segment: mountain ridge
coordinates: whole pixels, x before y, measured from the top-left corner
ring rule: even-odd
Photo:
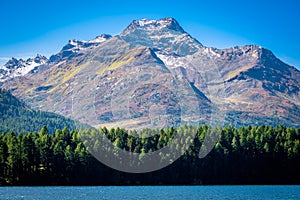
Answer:
[[[43,65],[47,64],[48,60],[46,57],[39,54],[37,54],[36,57],[32,58],[28,58],[27,60],[19,59],[17,59],[13,57],[1,68],[0,69],[0,82],[3,82],[11,78],[17,77],[19,76],[23,76],[29,73],[33,73],[38,70],[38,68],[42,65]]]
[[[28,104],[37,108],[58,113],[93,125],[126,123],[124,127],[152,127],[160,118],[151,118],[151,111],[166,120],[166,126],[180,125],[180,114],[189,107],[194,108],[199,113],[192,117],[198,118],[198,123],[210,123],[215,120],[217,124],[225,124],[242,125],[251,124],[255,125],[263,123],[274,125],[281,123],[291,126],[299,127],[300,95],[300,73],[297,69],[282,62],[270,51],[260,46],[250,45],[221,49],[204,46],[186,32],[174,18],[166,18],[159,20],[135,20],[118,35],[114,36],[104,35],[95,43],[86,41],[72,40],[56,54],[50,57],[49,63],[36,73],[17,77],[3,82],[2,87],[12,90],[15,95],[23,98]],[[188,97],[190,102],[182,102],[182,97]],[[154,93],[159,94],[163,97],[155,97]],[[119,102],[116,98],[124,99]],[[86,112],[91,115],[86,117]],[[182,114],[181,121],[185,118]],[[168,120],[174,118],[173,122]]]

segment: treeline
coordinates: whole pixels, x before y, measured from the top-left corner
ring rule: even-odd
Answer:
[[[119,185],[200,184],[300,184],[300,130],[281,126],[271,127],[267,126],[234,128],[230,126],[222,128],[203,125],[195,127],[183,126],[176,129],[172,128],[162,129],[145,129],[139,133],[118,128],[109,130],[105,128],[80,130],[69,130],[65,128],[50,134],[45,126],[38,132],[29,132],[25,134],[10,132],[0,134],[0,185]],[[180,158],[170,165],[158,171],[140,174],[120,172],[104,165],[92,156],[90,152],[95,153],[106,146],[106,151],[117,155],[119,152],[103,143],[103,138],[109,139],[115,147],[139,154],[138,161],[142,164],[147,152],[152,152],[163,147],[168,144],[176,151],[180,151],[188,146],[187,150]],[[216,131],[220,133],[220,138],[210,153],[201,160],[198,156],[206,137]],[[160,154],[161,160],[172,159],[172,155]],[[178,134],[185,136],[176,140]],[[150,137],[137,137],[137,134],[142,135]]]
[[[76,127],[88,127],[87,125],[83,125],[76,122],[70,119],[53,113],[34,110],[30,108],[23,102],[18,99],[7,91],[0,88],[0,132],[10,132],[8,131],[21,132],[19,131],[26,132],[33,131],[41,129],[46,124],[49,130],[54,133],[56,129],[62,129],[67,126],[70,129],[76,129]]]

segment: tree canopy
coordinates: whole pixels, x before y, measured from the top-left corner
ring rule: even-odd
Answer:
[[[221,130],[221,137],[210,153],[202,159],[198,158],[199,151],[207,134],[212,127],[204,125],[195,127],[183,126],[176,129],[172,127],[164,129],[144,129],[140,133],[119,128],[109,130],[104,127],[99,129],[71,130],[67,128],[57,129],[54,134],[50,134],[46,125],[36,132],[16,133],[11,131],[0,134],[0,185],[114,185],[185,184],[300,184],[300,176],[298,172],[300,165],[300,130],[281,126],[272,127],[268,126],[234,128],[230,126],[226,127],[214,127]],[[174,150],[180,150],[191,141],[191,145],[178,160],[163,169],[153,172],[141,174],[134,174],[117,171],[103,164],[93,157],[90,152],[99,150],[103,145],[101,138],[106,137],[117,147],[129,151],[139,153],[139,161],[143,162],[147,153],[161,148],[173,140],[178,133],[189,134],[192,130],[197,134],[195,138],[189,137],[184,141],[175,141],[173,146]],[[139,138],[135,134],[148,134],[152,137]],[[172,159],[173,156],[161,154],[161,159]],[[94,138],[88,141],[84,138]]]

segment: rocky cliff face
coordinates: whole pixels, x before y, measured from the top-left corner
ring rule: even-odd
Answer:
[[[210,48],[203,45],[183,30],[176,20],[171,17],[159,20],[135,20],[119,35],[115,36],[103,35],[89,41],[70,40],[58,54],[54,55],[39,69],[34,73],[26,73],[20,76],[15,76],[10,79],[3,79],[2,87],[9,89],[17,96],[22,98],[32,107],[61,114],[95,126],[110,125],[132,128],[176,126],[185,123],[230,124],[234,125],[257,124],[268,124],[272,125],[280,123],[290,126],[300,127],[300,72],[295,68],[284,63],[274,56],[271,51],[261,47],[253,45],[223,49]]]

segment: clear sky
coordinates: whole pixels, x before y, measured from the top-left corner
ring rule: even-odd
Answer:
[[[175,0],[171,1],[157,0],[146,1],[142,0],[108,0],[104,1],[74,0],[70,1],[66,0],[2,0],[0,4],[0,66],[11,57],[24,58],[33,56],[39,53],[48,56],[56,53],[71,39],[91,39],[103,33],[114,35],[119,34],[132,20],[145,18],[156,19],[167,17],[174,17],[186,31],[205,45],[220,48],[225,48],[238,45],[255,44],[268,48],[278,57],[289,64],[300,68],[300,0],[254,0],[248,1],[238,0],[224,0],[220,1],[208,0],[203,1],[199,0]]]

